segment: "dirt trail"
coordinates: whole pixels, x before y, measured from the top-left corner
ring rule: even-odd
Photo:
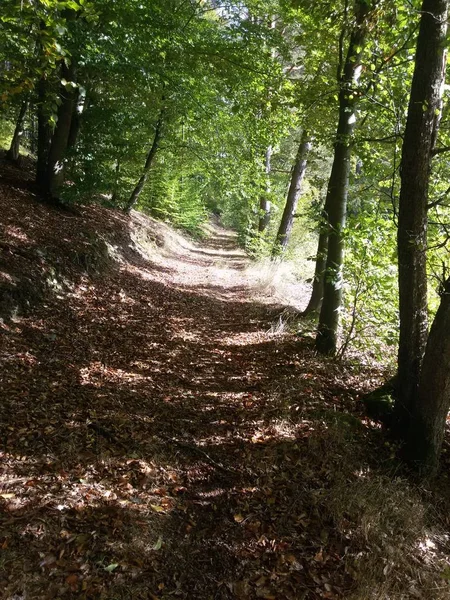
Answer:
[[[82,217],[49,213],[36,203],[31,221],[28,201],[11,211],[5,221],[12,245],[9,257],[17,271],[38,245],[48,256],[72,256],[77,241],[95,217],[105,237],[120,228],[116,241],[118,260],[106,273],[80,278],[68,288],[56,281],[56,292],[32,308],[29,313],[3,323],[2,435],[1,538],[0,597],[10,600],[59,598],[156,599],[256,599],[340,598],[352,583],[342,558],[346,549],[336,532],[328,531],[317,495],[332,461],[319,458],[313,466],[309,458],[323,451],[320,425],[313,425],[312,416],[318,410],[340,410],[355,399],[342,391],[353,375],[317,361],[308,340],[270,332],[281,308],[258,296],[246,278],[247,258],[237,246],[234,234],[216,228],[213,236],[202,244],[162,240],[152,256],[130,248],[127,218],[91,213]],[[142,221],[137,215],[131,237],[142,238]],[[64,276],[77,279],[72,271]]]

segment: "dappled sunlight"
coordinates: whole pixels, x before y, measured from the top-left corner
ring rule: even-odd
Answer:
[[[29,597],[43,598],[41,590],[49,590],[49,596],[99,598],[105,589],[110,598],[149,598],[288,599],[344,598],[357,581],[352,565],[376,545],[387,552],[381,527],[392,523],[379,519],[380,503],[379,461],[390,461],[390,447],[379,457],[372,456],[373,442],[385,434],[366,421],[357,405],[360,392],[378,381],[379,372],[361,371],[355,365],[322,361],[315,353],[309,338],[296,336],[277,324],[288,315],[268,287],[258,288],[258,274],[236,246],[235,236],[212,225],[210,238],[201,243],[186,240],[165,226],[133,212],[131,221],[98,208],[92,217],[72,217],[68,234],[58,236],[54,225],[33,231],[49,258],[34,271],[34,263],[25,258],[4,272],[18,278],[21,273],[36,282],[64,257],[64,269],[53,274],[69,283],[55,291],[46,289],[30,311],[5,320],[5,342],[1,355],[6,376],[1,380],[3,453],[0,474],[0,503],[2,511],[1,558],[14,565],[17,578],[0,581],[11,597],[27,588]],[[436,553],[432,569],[444,569],[444,540],[430,548],[419,518],[409,543],[415,558],[425,564],[430,552]],[[102,236],[117,249],[117,258],[106,257],[95,241]],[[77,241],[89,225],[91,246]],[[408,506],[395,521],[406,527]],[[37,221],[45,224],[45,212],[37,205]],[[395,536],[401,542],[403,536],[395,523]],[[27,232],[27,221],[21,220],[20,229]],[[396,555],[388,565],[400,564]]]
[[[245,346],[249,345],[262,343],[267,340],[266,333],[259,331],[254,332],[239,332],[231,336],[223,337],[217,340],[220,343],[225,347],[228,346]]]
[[[299,311],[303,310],[306,306],[308,302],[310,294],[311,286],[304,282],[313,277],[313,272],[303,273],[300,280],[296,275],[295,265],[288,261],[274,261],[269,258],[265,258],[248,264],[244,272],[246,278],[254,293],[264,295],[277,300],[281,304],[290,306]]]
[[[80,381],[81,385],[91,385],[95,387],[101,388],[106,382],[111,383],[121,383],[125,382],[130,383],[145,381],[152,378],[138,373],[131,372],[120,369],[113,369],[99,362],[93,362],[87,367],[80,368]]]
[[[13,239],[28,245],[33,242],[23,230],[17,227],[13,226],[9,226],[5,228],[5,235]]]

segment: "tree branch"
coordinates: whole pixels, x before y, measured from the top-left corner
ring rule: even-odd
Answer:
[[[433,149],[432,154],[433,156],[445,153],[450,151],[450,146],[444,146],[442,147]]]

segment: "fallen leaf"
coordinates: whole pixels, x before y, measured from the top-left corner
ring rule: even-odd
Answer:
[[[70,586],[72,590],[73,591],[77,591],[78,587],[78,582],[79,580],[77,575],[75,574],[71,574],[66,577],[66,584]]]
[[[163,542],[163,540],[161,536],[160,536],[154,546],[153,545],[153,550],[157,551],[161,549]]]

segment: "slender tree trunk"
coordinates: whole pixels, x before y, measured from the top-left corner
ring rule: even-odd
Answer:
[[[323,301],[320,313],[316,343],[316,349],[323,354],[332,354],[336,353],[340,309],[342,302],[342,274],[344,254],[344,229],[346,221],[347,202],[353,137],[356,120],[357,86],[361,69],[360,61],[366,37],[366,19],[370,8],[364,0],[357,0],[355,8],[356,12],[356,23],[351,35],[342,74],[339,83],[339,119],[334,147],[334,156],[324,210],[327,221],[328,235],[328,247],[325,276]]]
[[[37,153],[36,176],[36,183],[41,189],[45,188],[47,177],[48,158],[52,134],[52,131],[49,122],[49,116],[47,108],[47,103],[48,81],[45,73],[42,73],[37,85]],[[45,55],[42,43],[37,43],[37,56],[45,63]],[[40,31],[44,36],[47,26],[45,22],[41,21],[39,27]]]
[[[408,460],[422,471],[423,475],[431,475],[437,468],[444,435],[446,420],[450,405],[450,277],[445,283],[440,305],[437,312],[431,328],[423,361],[417,398],[417,402],[412,417],[404,451]]]
[[[20,143],[23,133],[23,127],[25,116],[28,108],[29,100],[27,96],[23,101],[20,108],[18,115],[14,132],[10,147],[7,153],[7,158],[12,161],[16,162],[19,159]]]
[[[328,228],[323,226],[322,223],[318,241],[318,247],[316,257],[315,273],[314,273],[312,293],[308,304],[302,315],[305,316],[312,314],[317,314],[320,312],[323,300],[324,288],[324,277],[326,265],[326,260],[328,244]]]
[[[117,202],[119,186],[120,178],[121,161],[122,157],[118,156],[116,160],[115,172],[115,176],[112,196],[111,197],[111,201],[114,205]]]
[[[284,252],[288,246],[292,230],[294,218],[301,192],[303,180],[305,175],[308,155],[311,148],[311,138],[308,132],[304,129],[298,150],[285,206],[277,235],[275,241],[272,254],[275,258]]]
[[[74,94],[73,103],[73,108],[68,138],[67,145],[67,149],[72,149],[76,146],[81,125],[81,118],[79,110],[80,96],[79,88],[77,87]]]
[[[37,160],[36,173],[36,182],[40,188],[45,188],[47,180],[48,157],[49,153],[51,139],[52,135],[46,108],[47,100],[47,81],[44,75],[42,75],[37,86]]]
[[[30,111],[29,116],[29,135],[30,151],[32,155],[37,155],[37,118],[36,114],[32,111]]]
[[[273,152],[272,146],[268,146],[265,157],[265,163],[266,185],[265,194],[261,196],[260,201],[260,213],[258,225],[258,231],[261,233],[265,231],[268,226],[270,222],[271,210],[271,203],[268,197],[270,193],[270,183],[271,161],[272,152]]]
[[[399,203],[398,235],[400,336],[398,359],[398,398],[394,408],[393,428],[400,437],[406,435],[416,403],[421,367],[426,345],[428,328],[427,277],[426,267],[428,190],[434,141],[436,137],[445,67],[446,24],[448,5],[447,0],[424,0],[421,12],[421,21],[417,45],[416,58],[401,160],[401,187]]]
[[[60,92],[60,97],[61,103],[59,107],[56,127],[52,137],[48,158],[46,189],[51,198],[57,198],[60,190],[64,182],[64,160],[68,145],[73,113],[78,92],[75,86],[76,69],[74,60],[72,56],[72,61],[68,67],[63,61],[61,67],[61,78],[67,81],[70,85],[61,85]]]
[[[164,105],[161,109],[159,117],[155,127],[155,131],[153,141],[147,156],[142,175],[136,185],[130,197],[126,207],[126,212],[130,212],[136,204],[147,180],[149,172],[159,148],[160,138],[161,140],[165,111]]]

